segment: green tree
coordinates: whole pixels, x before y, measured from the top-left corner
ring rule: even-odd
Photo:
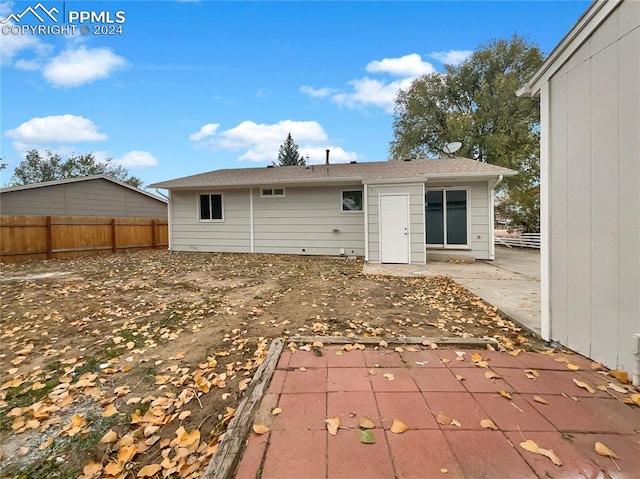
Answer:
[[[305,161],[302,155],[299,154],[298,149],[298,145],[294,141],[292,137],[291,133],[289,133],[284,143],[280,146],[278,156],[278,164],[281,166],[304,165]]]
[[[498,39],[481,46],[464,62],[456,66],[446,65],[444,73],[436,73],[417,78],[407,90],[401,90],[396,97],[393,130],[394,137],[390,146],[391,160],[409,157],[441,157],[443,146],[452,141],[461,141],[463,145],[457,155],[517,170],[519,175],[505,179],[500,188],[511,207],[503,213],[518,211],[510,217],[512,227],[528,230],[539,221],[539,202],[534,199],[539,181],[539,98],[517,98],[515,93],[543,63],[543,55],[537,47],[520,36],[515,35],[508,39]]]
[[[130,175],[127,169],[120,165],[114,165],[111,158],[99,162],[92,153],[71,156],[65,160],[58,154],[53,154],[50,150],[46,151],[46,158],[42,157],[38,151],[34,149],[27,152],[25,159],[15,168],[11,181],[12,185],[17,186],[71,178],[75,178],[103,174],[138,188],[144,184],[141,179]]]

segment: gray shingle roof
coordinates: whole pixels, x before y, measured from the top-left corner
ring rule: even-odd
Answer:
[[[218,170],[152,184],[150,187],[172,189],[207,187],[256,186],[275,184],[352,182],[373,183],[382,181],[405,180],[424,181],[437,178],[475,177],[484,178],[502,176],[513,176],[517,171],[465,158],[445,158],[443,159],[426,159],[406,161],[388,161],[325,165],[248,168]]]

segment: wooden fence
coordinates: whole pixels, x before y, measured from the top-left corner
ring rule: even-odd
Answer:
[[[83,217],[69,216],[4,216],[0,217],[0,261],[4,263],[16,263],[36,259],[55,259],[117,252],[121,251],[164,247],[168,247],[168,227],[166,218],[134,218]]]

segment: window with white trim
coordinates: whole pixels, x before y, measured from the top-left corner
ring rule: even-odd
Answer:
[[[468,217],[469,213],[468,202],[468,189],[435,189],[427,191],[425,195],[426,239],[426,245],[448,247],[463,247],[468,246]]]
[[[363,210],[363,190],[345,190],[341,192],[342,199],[341,204],[341,208],[343,212],[359,212]]]
[[[261,197],[284,197],[285,195],[285,189],[283,188],[264,188],[262,189],[261,190]]]
[[[223,208],[223,201],[222,194],[218,193],[214,194],[199,194],[199,219],[202,221],[224,221]]]

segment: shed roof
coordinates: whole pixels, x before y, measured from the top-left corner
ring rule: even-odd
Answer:
[[[106,180],[119,186],[127,188],[135,192],[149,197],[155,200],[167,203],[165,199],[143,190],[103,174],[98,175],[91,175],[82,177],[72,178],[36,183],[25,185],[15,186],[0,188],[0,194],[18,191],[62,185],[87,181],[100,180]]]
[[[624,0],[594,0],[580,17],[569,31],[556,46],[533,76],[521,89],[517,91],[517,96],[534,96],[539,94],[543,84],[547,82],[577,50]]]
[[[388,161],[321,165],[223,169],[152,184],[151,187],[169,189],[183,189],[209,187],[251,186],[277,184],[333,183],[348,182],[375,183],[393,181],[425,181],[438,178],[488,178],[500,176],[513,176],[517,171],[465,158],[447,158],[398,161]]]

